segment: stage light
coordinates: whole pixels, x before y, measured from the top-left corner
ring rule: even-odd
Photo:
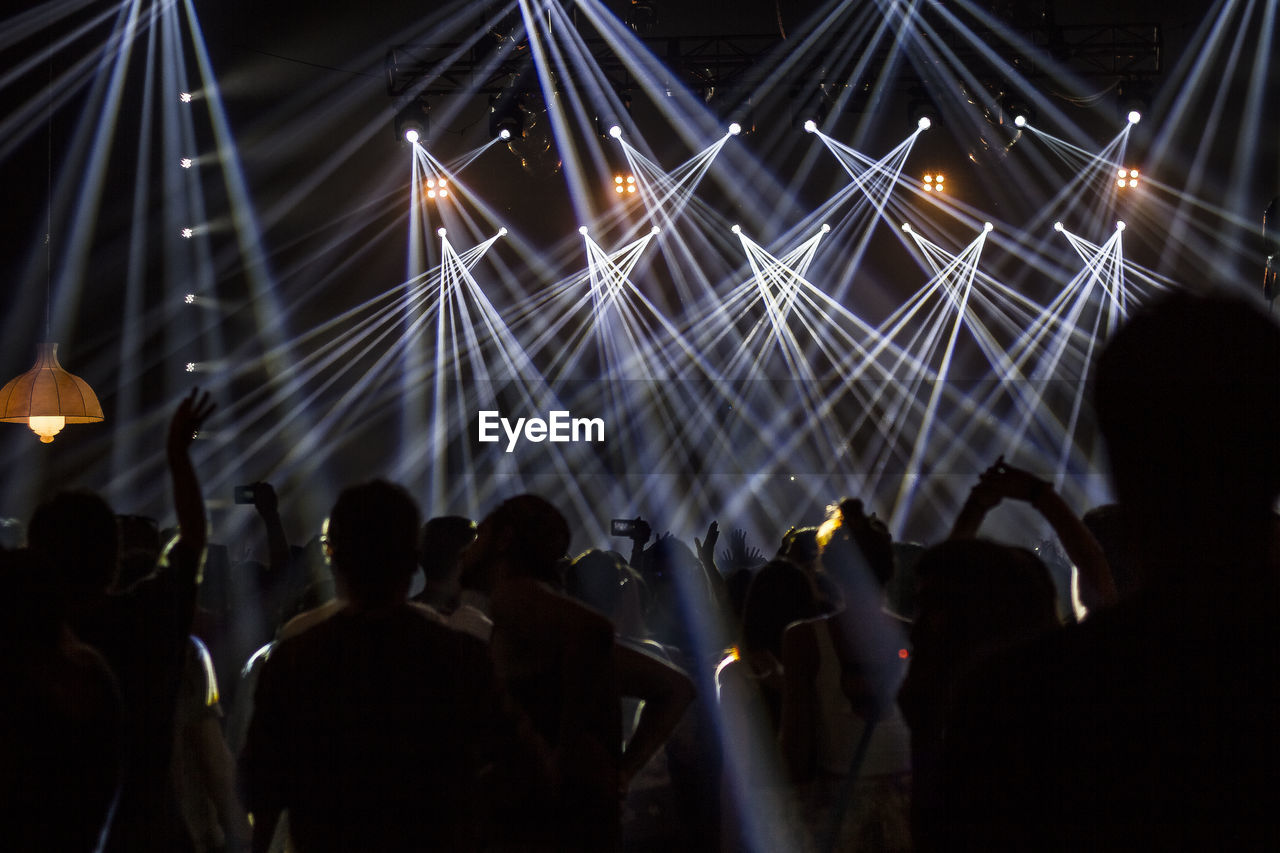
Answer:
[[[920,130],[928,130],[931,126],[931,122],[930,118],[926,116],[923,116],[918,120],[917,125]]]
[[[925,191],[936,191],[941,192],[944,188],[943,184],[945,179],[944,175],[940,174],[927,174],[922,178]]]
[[[189,227],[181,229],[180,234],[183,238],[192,238],[194,234],[194,229]]]
[[[430,106],[425,96],[420,95],[409,100],[398,110],[394,117],[393,124],[397,138],[413,145],[425,140],[427,136]]]
[[[1025,116],[1021,115],[1017,115],[1014,119],[1015,126],[1019,128],[1023,128],[1027,124],[1027,120]]]
[[[651,227],[650,234],[652,235],[656,235],[660,233],[660,228],[656,225]]]
[[[179,98],[182,103],[190,103],[193,101],[193,97],[192,93],[188,92],[182,92],[179,94]]]
[[[180,161],[180,166],[185,169],[190,169],[193,165],[193,160],[190,158],[182,158]]]
[[[509,129],[504,128],[499,131],[499,139],[503,141],[511,140],[511,133]]]
[[[1064,231],[1064,227],[1063,222],[1059,221],[1055,222],[1053,227],[1055,231],[1061,232]]]
[[[1138,169],[1125,169],[1123,168],[1118,170],[1117,187],[1124,188],[1134,188],[1138,186],[1139,178],[1139,173]]]
[[[737,121],[731,122],[728,126],[728,133],[733,136],[736,136],[740,134],[742,129],[741,125]]]
[[[1141,113],[1137,110],[1130,110],[1127,115],[1127,119],[1130,124],[1137,124],[1141,119]]]
[[[608,131],[609,136],[615,139],[620,139],[622,134],[622,130],[620,126],[615,124],[610,127]]]
[[[637,192],[637,186],[635,177],[632,175],[628,175],[626,179],[626,188],[628,193],[633,193]]]
[[[1116,230],[1121,232],[1125,230],[1126,226],[1125,221],[1117,221],[1116,226]]]
[[[507,88],[490,98],[489,128],[491,137],[505,139],[524,137],[526,110],[523,93],[513,88]],[[507,135],[502,135],[505,130]]]
[[[195,372],[196,368],[196,362],[187,362],[185,366],[185,371],[189,373]]]
[[[585,225],[579,227],[578,232],[585,237],[588,233],[588,227]]]
[[[831,229],[829,225],[825,223],[821,225],[820,231],[825,234],[830,232]]]
[[[901,228],[904,232],[911,233],[912,229],[909,223],[904,222],[901,226]]]
[[[736,224],[731,227],[731,232],[736,235],[741,235],[741,226]]]
[[[443,238],[446,236],[447,232],[444,227],[437,228],[437,236]]]
[[[817,128],[816,122],[811,119],[804,121],[803,127],[804,131],[808,133],[812,133],[816,132]]]
[[[498,236],[505,236],[508,234],[508,230],[504,227],[500,227],[498,232]]]
[[[190,305],[195,303],[196,299],[195,294],[189,293],[184,296],[184,303]]]
[[[994,230],[994,225],[990,222],[985,222],[983,226],[983,231],[989,233]]]

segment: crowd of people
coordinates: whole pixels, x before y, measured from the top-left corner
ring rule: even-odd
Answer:
[[[290,547],[273,487],[257,483],[252,494],[266,533],[267,561],[231,563],[212,543],[189,444],[215,407],[197,390],[174,411],[166,442],[177,527],[166,536],[150,520],[118,515],[93,492],[64,491],[34,510],[21,542],[0,550],[0,849],[16,851],[392,853],[399,851],[834,851],[1280,849],[1280,523],[1274,509],[1280,490],[1280,326],[1242,299],[1178,293],[1137,314],[1110,340],[1095,367],[1093,402],[1117,503],[1080,514],[1045,480],[1000,458],[980,477],[954,523],[924,549],[897,542],[858,496],[836,499],[817,525],[781,518],[771,557],[735,531],[722,549],[717,522],[689,546],[636,520],[629,554],[582,547],[553,500],[518,494],[476,517],[424,517],[405,488],[378,478],[342,490],[314,543]],[[1008,500],[1034,507],[1075,568],[1086,616],[1077,620],[1036,552],[979,537],[985,515]]]

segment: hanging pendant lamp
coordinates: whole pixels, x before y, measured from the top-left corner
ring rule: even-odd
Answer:
[[[27,423],[32,431],[39,435],[41,443],[50,443],[65,424],[101,422],[104,418],[103,411],[95,393],[86,381],[62,368],[57,357],[57,343],[43,342],[37,344],[37,358],[31,369],[9,381],[0,391],[0,422]]]

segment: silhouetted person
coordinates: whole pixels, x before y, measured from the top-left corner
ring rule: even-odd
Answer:
[[[522,495],[505,501],[479,523],[476,539],[464,556],[468,584],[491,590],[493,626],[491,653],[503,700],[521,717],[524,753],[507,757],[499,769],[498,850],[609,850],[618,846],[621,743],[621,716],[613,652],[613,626],[603,616],[552,590],[544,581],[555,574],[555,564],[566,554],[571,537],[566,520],[551,504],[535,495]]]
[[[422,525],[419,542],[418,561],[425,578],[425,587],[413,600],[435,608],[444,613],[450,613],[457,605],[460,592],[459,579],[462,567],[461,557],[463,552],[476,538],[476,523],[470,519],[462,516],[438,516],[430,519]]]
[[[913,840],[918,851],[937,850],[938,775],[947,718],[954,691],[966,673],[997,651],[1061,627],[1056,612],[1056,590],[1047,569],[1032,551],[978,539],[949,540],[925,551],[916,566],[917,612],[911,631],[911,656],[907,674],[899,693],[899,704],[911,730]]]
[[[331,511],[325,544],[344,605],[323,620],[277,644],[261,670],[244,759],[256,851],[267,851],[279,814],[287,809],[292,846],[298,853],[372,851],[469,850],[480,846],[482,769],[492,760],[500,730],[490,665],[482,642],[444,626],[428,609],[406,601],[414,566],[420,517],[414,500],[398,485],[375,481],[345,489]]]
[[[1274,442],[1280,415],[1280,329],[1253,307],[1235,299],[1177,294],[1132,319],[1105,348],[1096,369],[1095,407],[1129,544],[1143,587],[1115,605],[994,665],[962,689],[948,739],[944,785],[947,846],[963,849],[1280,850],[1280,700],[1276,664],[1280,657],[1280,586],[1268,546],[1271,506],[1280,488],[1280,456]]]
[[[124,750],[121,702],[115,680],[106,662],[96,651],[79,641],[66,625],[64,603],[48,563],[33,551],[0,551],[0,709],[0,845],[4,850],[85,853],[97,851],[119,788]]]
[[[168,429],[167,450],[179,530],[156,571],[122,591],[110,592],[118,568],[119,540],[115,515],[101,498],[86,492],[62,493],[36,510],[27,529],[30,544],[53,563],[68,602],[68,620],[77,635],[102,653],[118,677],[124,703],[127,747],[124,779],[107,849],[122,853],[190,851],[191,842],[177,805],[171,773],[174,709],[206,543],[204,504],[188,453],[196,431],[214,409],[207,395],[194,392],[179,404]]]

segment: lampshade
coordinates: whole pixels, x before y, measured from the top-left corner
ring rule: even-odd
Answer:
[[[40,437],[41,442],[49,444],[65,424],[98,422],[104,419],[103,410],[93,390],[83,379],[68,372],[58,363],[56,342],[42,342],[37,345],[37,358],[31,369],[9,381],[0,391],[0,421],[14,423],[27,423]]]

